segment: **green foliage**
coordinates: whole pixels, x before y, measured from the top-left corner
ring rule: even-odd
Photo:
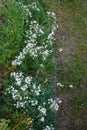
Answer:
[[[9,1],[8,3],[7,1],[7,8],[4,7],[4,14],[3,14],[5,18],[5,23],[3,23],[4,27],[3,25],[0,31],[0,64],[7,64],[5,65],[9,64],[10,60],[13,59],[13,58],[18,52],[22,47],[23,46],[24,30],[24,25],[25,13],[21,6],[19,6],[16,2],[14,3],[13,1],[13,3]],[[13,49],[14,47],[14,51]]]
[[[0,108],[0,112],[2,112],[1,117],[8,119],[8,118],[11,120],[10,125],[12,129],[13,130],[21,130],[19,129],[26,130],[30,128],[30,127],[34,129],[35,130],[42,129],[46,129],[44,128],[49,127],[50,129],[54,129],[56,124],[54,117],[55,119],[55,105],[56,105],[58,110],[58,105],[59,104],[55,104],[54,94],[52,90],[54,86],[53,81],[53,67],[54,65],[52,59],[53,61],[53,48],[54,48],[53,44],[54,40],[51,33],[53,33],[54,22],[55,18],[54,17],[54,13],[53,15],[49,13],[49,15],[44,9],[42,4],[37,0],[31,1],[32,0],[24,1],[25,0],[17,1],[12,1],[8,0],[6,4],[7,8],[4,8],[4,11],[5,21],[0,31],[0,65],[3,65],[4,67],[7,78],[5,80],[5,77],[2,78],[3,82],[3,86],[5,86],[5,89],[2,93],[0,100],[0,104],[2,104],[2,108]]]
[[[12,130],[18,130],[23,129],[21,130],[26,130],[30,128],[32,124],[32,119],[26,115],[21,113],[22,112],[16,111],[17,112],[13,113],[13,115],[11,119],[12,123],[11,126],[12,124]]]
[[[9,120],[3,119],[1,119],[0,122],[0,130],[11,130],[8,126]]]

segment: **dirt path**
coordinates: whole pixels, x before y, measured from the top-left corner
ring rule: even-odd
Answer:
[[[57,64],[58,67],[66,71],[68,71],[66,70],[70,68],[65,67],[65,65],[68,61],[69,64],[71,64],[73,59],[73,55],[75,54],[75,44],[76,44],[75,42],[76,36],[73,36],[73,35],[69,37],[67,33],[65,31],[61,31],[60,26],[59,27],[59,28],[55,34],[57,41],[58,42],[61,44],[59,45],[57,51],[60,48],[64,49],[63,50],[62,52],[58,52],[58,57],[56,58]],[[72,108],[70,104],[70,101],[72,97],[72,93],[70,90],[66,92],[60,96],[61,101],[62,99],[62,105],[61,103],[60,108],[58,112],[59,129],[60,130],[76,130],[73,128],[73,124],[72,117],[73,117],[72,112]],[[64,21],[64,17],[60,15],[60,16],[57,17],[61,19],[61,22],[59,23],[63,24],[62,18]],[[58,80],[61,80],[59,79],[60,77],[60,75],[58,73]],[[58,88],[58,90],[59,96],[61,92]]]
[[[78,31],[74,31],[76,27],[76,26],[72,20],[69,20],[69,16],[68,18],[67,16],[70,10],[64,11],[66,12],[60,11],[63,9],[59,10],[58,9],[57,15],[59,28],[58,29],[55,33],[55,36],[57,40],[58,45],[57,49],[58,51],[56,61],[57,61],[57,65],[58,69],[62,70],[66,73],[67,71],[68,73],[70,69],[71,71],[71,67],[74,62],[77,51],[76,45],[77,46],[78,46],[78,42],[77,41],[82,37],[80,32]],[[58,88],[58,94],[62,100],[62,104],[60,106],[60,110],[59,108],[58,114],[59,130],[87,130],[87,114],[86,110],[80,109],[75,109],[75,107],[73,105],[72,100],[74,97],[74,93],[79,91],[76,89],[78,88],[71,88],[66,90],[62,92],[60,88]],[[58,75],[57,80],[61,82],[62,81],[66,81],[66,79],[62,79],[62,80],[60,74],[56,74]],[[59,51],[60,48],[62,48],[62,51]],[[64,77],[62,77],[62,78],[66,78],[64,74]],[[79,30],[81,27],[82,26],[79,26]],[[66,30],[68,29],[69,31]],[[84,40],[86,40],[85,38]],[[67,78],[68,79],[68,76]]]

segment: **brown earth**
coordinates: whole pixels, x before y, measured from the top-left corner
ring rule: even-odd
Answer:
[[[60,53],[61,52],[57,52],[56,60],[57,64],[57,66],[65,71],[69,70],[74,60],[76,52],[76,46],[78,39],[79,41],[80,36],[80,32],[76,32],[71,34],[71,36],[65,29],[64,31],[65,27],[69,27],[69,30],[73,31],[74,29],[74,23],[67,19],[67,12],[63,13],[60,11],[56,13],[58,20],[59,27],[55,33],[56,41],[57,39],[58,46],[57,51],[60,47],[61,48],[64,50]],[[61,103],[60,108],[58,112],[58,130],[87,130],[87,111],[82,109],[76,111],[72,103],[71,104],[73,96],[76,90],[76,88],[72,88],[68,90],[62,94],[60,88],[58,90],[58,97],[60,94],[60,98],[62,101],[62,105]],[[57,81],[60,81],[60,74],[56,74],[57,76]],[[68,67],[65,67],[65,64],[68,63]]]
[[[58,118],[59,126],[59,130],[87,130],[87,112],[83,110],[79,113],[80,114],[75,116],[75,110],[74,110],[72,105],[71,103],[72,97],[73,99],[73,95],[72,89],[70,92],[70,90],[64,93],[64,94],[58,94],[58,96],[60,95],[60,99],[62,100],[62,105],[61,103],[60,108],[58,112]],[[68,63],[71,59],[71,64],[74,59],[72,56],[72,59],[70,55],[68,55],[72,52],[71,51],[68,51],[72,49],[71,48],[74,50],[74,45],[70,46],[72,45],[64,47],[64,52],[61,53],[63,54],[59,54],[57,59],[57,63],[58,67],[63,68],[63,70],[68,71],[66,70],[70,69],[69,65],[68,68],[63,66],[63,64],[65,64],[68,60]],[[58,93],[61,93],[61,91],[62,90],[58,89]],[[58,81],[60,81],[59,78],[59,74],[58,77]],[[73,91],[76,91],[75,88]],[[71,39],[66,40],[69,41]],[[75,52],[73,50],[73,52],[74,54]],[[67,46],[68,44],[68,43],[67,41]],[[85,127],[82,126],[84,125]]]

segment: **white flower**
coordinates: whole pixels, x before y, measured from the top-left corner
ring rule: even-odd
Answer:
[[[64,50],[61,48],[58,49],[60,53]]]
[[[43,55],[48,56],[49,52],[49,50],[45,50],[43,53]]]
[[[50,108],[55,110],[56,112],[59,108],[59,105],[57,103],[55,99],[52,104],[51,103]]]
[[[57,83],[57,86],[63,87],[65,86],[60,83]]]
[[[33,89],[36,89],[36,84],[33,84],[32,88],[33,86]]]
[[[73,88],[73,85],[69,85],[70,88]]]
[[[22,97],[20,96],[19,95],[20,101],[22,101]]]
[[[41,108],[39,109],[42,114],[46,116],[46,108]]]
[[[40,121],[44,122],[44,117],[41,117]]]
[[[36,101],[32,100],[30,101],[32,106],[34,106],[38,104],[38,102],[39,101],[35,100]]]
[[[52,124],[50,126],[48,125],[47,124],[45,129],[42,130],[54,130],[54,128]]]
[[[59,105],[56,103],[54,107],[57,112],[59,108]]]
[[[25,102],[20,102],[19,105],[20,103],[20,107],[25,108]]]
[[[16,107],[19,108],[20,107],[25,108],[25,103],[27,102],[17,102]]]
[[[38,110],[42,109],[41,108],[41,106],[38,106]]]
[[[54,34],[54,30],[48,35],[48,39],[53,39]]]
[[[29,84],[30,85],[32,78],[33,77],[29,77],[29,76],[25,78],[25,83]]]
[[[53,99],[48,99],[48,104],[51,104],[53,101]]]
[[[58,103],[61,104],[62,102],[62,100],[59,100]]]
[[[43,101],[43,105],[46,105],[45,101],[44,103]]]
[[[22,82],[21,80],[17,80],[16,83],[19,87],[20,86]]]
[[[26,91],[24,90],[28,89],[28,87],[26,83],[25,85],[21,87],[21,90]]]
[[[40,93],[37,89],[35,92],[35,96],[36,94],[37,96],[41,94]]]
[[[40,64],[40,67],[44,68],[44,65],[42,64]]]
[[[45,129],[42,130],[51,130],[51,127],[47,125]]]
[[[23,78],[23,76],[22,72],[19,73],[13,72],[10,74],[12,78],[13,77],[14,77],[16,81],[16,83],[15,81],[16,85],[20,86],[22,82]]]
[[[14,95],[13,93],[12,97],[15,101],[17,96],[18,95]]]

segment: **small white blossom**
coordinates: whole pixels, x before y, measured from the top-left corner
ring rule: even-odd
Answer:
[[[58,103],[57,103],[55,99],[52,104],[51,103],[50,108],[56,110],[54,111],[58,111],[59,107]]]
[[[40,121],[43,122],[44,122],[44,117],[41,117]]]
[[[49,104],[53,103],[53,99],[48,99],[48,104]]]
[[[57,83],[57,86],[63,87],[65,86],[60,83]]]
[[[29,86],[32,80],[32,77],[29,77],[29,76],[25,78],[25,83],[29,84]]]
[[[73,85],[69,85],[70,88],[73,88]]]
[[[27,88],[28,90],[28,87],[26,83],[25,85],[21,87],[21,90],[26,91]]]
[[[62,50],[64,49],[60,48],[58,49],[60,53],[64,51]]]
[[[39,108],[41,107],[38,108],[41,113],[46,116],[46,108]]]
[[[36,100],[32,100],[30,101],[32,106],[34,106],[38,104],[38,101]]]
[[[62,100],[59,100],[58,103],[61,104],[62,102]]]

